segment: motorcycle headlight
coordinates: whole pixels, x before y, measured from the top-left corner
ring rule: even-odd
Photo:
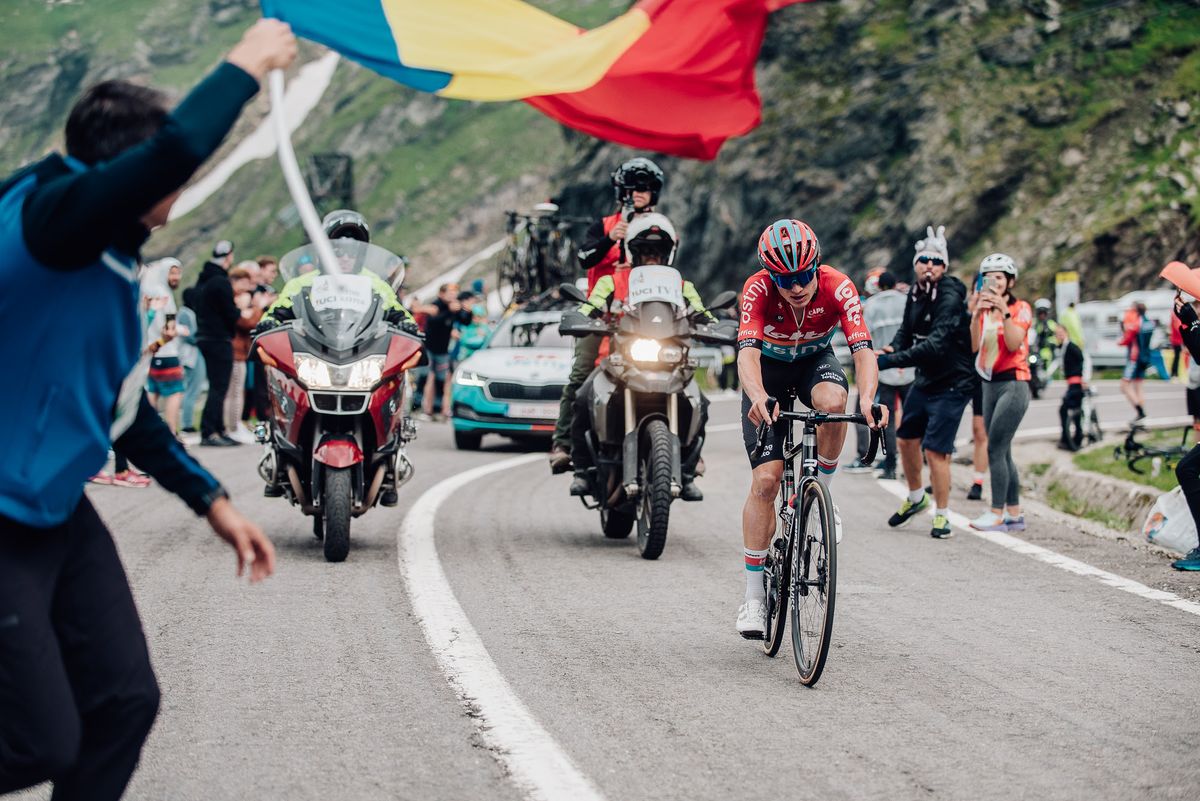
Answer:
[[[486,383],[486,379],[478,373],[468,370],[460,368],[454,375],[454,383],[461,386],[472,386],[483,387]]]
[[[374,387],[381,379],[386,356],[381,354],[367,356],[349,365],[334,365],[309,354],[294,354],[294,361],[299,379],[306,386],[311,389],[340,390],[368,390]]]
[[[680,347],[670,345],[662,347],[659,356],[659,360],[664,363],[675,364],[681,361],[683,357],[683,352]]]
[[[633,341],[629,347],[629,355],[634,361],[641,362],[657,362],[662,348],[658,341],[651,339],[638,339]]]

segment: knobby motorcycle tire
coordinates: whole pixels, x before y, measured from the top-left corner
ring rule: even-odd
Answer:
[[[351,477],[351,468],[330,468],[326,467],[322,500],[324,524],[324,555],[328,562],[342,562],[347,558],[350,547],[351,506],[353,499],[353,487]]]
[[[646,447],[643,462],[643,495],[638,514],[638,545],[641,556],[649,560],[657,559],[662,554],[666,543],[672,497],[671,490],[671,434],[665,421],[657,419],[649,421],[645,430]]]

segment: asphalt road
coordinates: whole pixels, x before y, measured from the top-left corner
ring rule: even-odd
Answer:
[[[377,509],[355,522],[353,550],[346,564],[326,564],[308,521],[280,500],[264,499],[252,469],[257,447],[201,454],[229,486],[237,503],[266,525],[280,552],[279,574],[259,587],[234,582],[232,555],[178,503],[160,491],[97,487],[88,491],[114,531],[136,592],[164,695],[162,712],[127,797],[137,799],[513,799],[531,795],[520,773],[546,751],[516,741],[472,676],[502,676],[489,692],[509,693],[598,797],[610,799],[1057,799],[1200,798],[1200,616],[1057,563],[1026,548],[961,534],[946,542],[928,538],[925,519],[893,531],[884,524],[897,499],[868,476],[839,476],[833,486],[845,520],[834,645],[824,676],[815,690],[797,684],[787,643],[774,661],[732,630],[743,589],[739,516],[748,477],[732,402],[714,403],[704,503],[674,505],[666,553],[656,563],[639,559],[634,542],[603,539],[597,516],[566,495],[567,477],[550,477],[541,459],[520,463],[469,481],[433,511],[437,571],[397,544],[404,516],[439,482],[520,454],[496,440],[480,454],[455,452],[446,425],[425,424],[413,455],[418,471],[395,510]],[[468,623],[448,640],[477,636],[487,652],[450,685],[415,612],[407,574],[422,587],[442,571]],[[1118,575],[1124,548],[1033,517],[1029,536],[1057,552],[1079,540]],[[1162,397],[1163,414],[1182,414],[1182,404]],[[1054,401],[1030,412],[1057,420]],[[48,798],[45,787],[21,797]]]

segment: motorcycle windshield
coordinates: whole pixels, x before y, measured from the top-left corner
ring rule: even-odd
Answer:
[[[348,239],[335,239],[332,243],[337,263],[333,272],[322,272],[317,269],[318,257],[315,248],[309,245],[288,253],[280,261],[280,272],[289,282],[284,291],[295,291],[293,305],[298,319],[303,321],[309,332],[319,342],[332,351],[352,350],[365,336],[372,335],[383,313],[382,292],[391,291],[380,287],[379,281],[403,270],[403,260],[385,249],[370,244]]]
[[[679,272],[672,267],[660,265],[636,267],[629,274],[628,308],[620,329],[634,332],[641,336],[657,339],[667,339],[686,331],[686,318],[687,304],[683,296],[683,280]]]

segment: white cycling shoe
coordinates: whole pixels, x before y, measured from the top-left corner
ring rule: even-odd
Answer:
[[[740,607],[737,619],[736,627],[739,634],[747,639],[761,639],[765,633],[767,611],[764,602],[757,600],[747,600]]]

